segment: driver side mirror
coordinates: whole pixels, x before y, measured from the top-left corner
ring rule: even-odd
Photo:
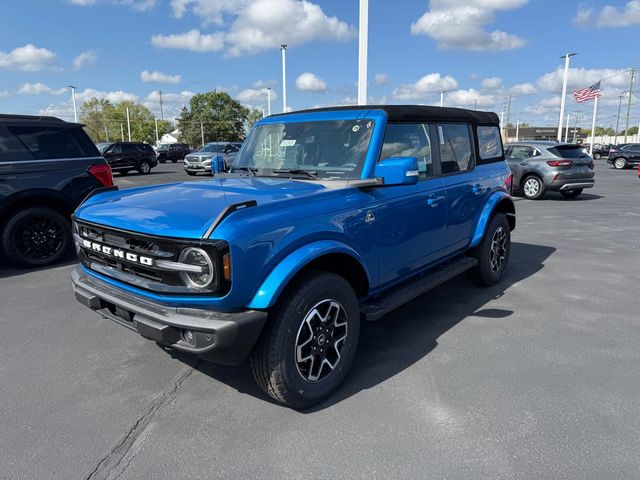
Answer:
[[[374,176],[382,179],[385,186],[400,185],[413,185],[417,183],[419,175],[418,161],[416,157],[390,157],[382,160],[375,165]]]

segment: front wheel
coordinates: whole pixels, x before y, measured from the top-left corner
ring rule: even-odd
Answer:
[[[505,274],[510,254],[511,243],[509,222],[504,214],[497,213],[492,219],[480,244],[469,253],[478,260],[478,265],[470,272],[473,280],[480,285],[489,286],[493,285],[499,282]]]
[[[196,174],[196,172],[186,171],[186,173],[190,176],[195,176]]]
[[[139,173],[144,175],[149,174],[151,170],[151,166],[149,162],[145,160],[144,160],[139,163],[139,164],[137,169]]]
[[[304,408],[319,402],[334,392],[346,377],[355,355],[359,336],[360,321],[358,300],[352,287],[343,277],[328,272],[312,271],[303,276],[294,286],[287,291],[269,317],[268,322],[252,355],[251,365],[255,381],[265,393],[278,402],[294,408]]]
[[[599,153],[595,153],[594,155],[594,159],[598,160],[601,159],[601,154]]]
[[[583,189],[581,188],[576,188],[578,189],[565,190],[561,190],[560,193],[566,198],[570,199],[578,197],[583,191]]]
[[[614,168],[619,170],[626,169],[627,167],[627,161],[623,158],[618,158],[614,160],[613,164]]]

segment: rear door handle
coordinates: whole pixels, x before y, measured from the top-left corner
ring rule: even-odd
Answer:
[[[427,200],[427,205],[428,205],[433,208],[437,207],[438,206],[440,202],[444,201],[446,198],[445,196],[429,196]]]
[[[472,185],[472,190],[474,194],[474,195],[479,196],[483,194],[486,189],[483,185],[479,184],[476,184]]]

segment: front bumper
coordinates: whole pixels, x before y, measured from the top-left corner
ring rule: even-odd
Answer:
[[[184,165],[184,167],[186,171],[200,172],[211,172],[211,164],[205,165],[203,165],[199,163],[187,163],[185,160]]]
[[[72,271],[71,277],[75,295],[77,300],[103,317],[137,332],[147,338],[181,351],[193,354],[211,362],[233,365],[239,364],[246,358],[256,342],[261,332],[268,312],[251,310],[229,313],[193,308],[176,308],[149,301],[106,284],[87,274],[80,265]],[[193,340],[188,342],[186,332],[191,331]]]

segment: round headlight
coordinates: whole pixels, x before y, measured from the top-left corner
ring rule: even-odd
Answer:
[[[187,287],[201,289],[205,288],[211,284],[215,277],[216,272],[214,270],[213,264],[208,254],[203,249],[192,247],[184,249],[179,258],[179,262],[190,265],[200,267],[200,271],[196,272],[186,271],[180,271],[180,277]]]

